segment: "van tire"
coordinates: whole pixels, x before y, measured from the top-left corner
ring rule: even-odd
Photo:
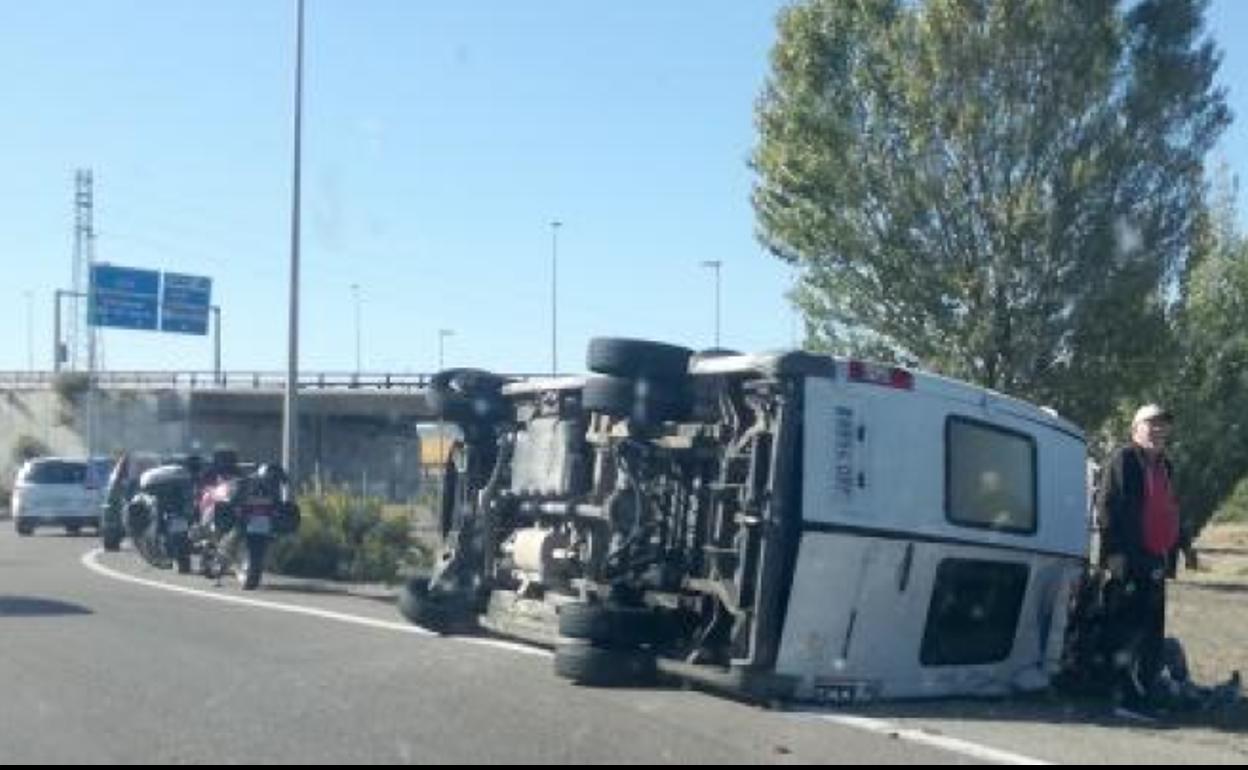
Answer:
[[[587,411],[603,414],[618,418],[626,418],[641,425],[651,425],[685,419],[691,411],[691,401],[683,383],[662,382],[651,379],[631,379],[606,375],[588,378],[582,392],[582,408]]]
[[[599,413],[615,417],[627,417],[631,416],[635,399],[636,386],[633,380],[611,376],[598,376],[587,379],[582,394],[582,407],[585,411]]]
[[[457,423],[487,423],[497,421],[507,416],[509,404],[501,393],[505,378],[484,370],[464,368],[442,370],[433,376],[426,391],[426,401],[431,411],[441,419]]]
[[[657,660],[655,654],[645,650],[607,647],[579,642],[557,644],[554,656],[554,668],[556,675],[577,684],[594,687],[612,687],[652,684],[657,678]]]
[[[35,529],[33,525],[20,522],[15,522],[15,528],[18,534],[19,535],[24,537],[32,535]]]
[[[638,424],[652,425],[686,419],[692,411],[692,401],[685,383],[662,382],[651,379],[638,379],[635,388],[635,397],[631,419]]]
[[[689,349],[672,345],[644,340],[621,338],[600,337],[590,340],[587,356],[587,368],[595,373],[628,378],[648,377],[669,382],[683,380],[688,374],[689,361],[694,352]]]
[[[409,622],[426,629],[444,635],[460,631],[470,631],[472,627],[472,610],[468,603],[451,596],[443,596],[430,593],[428,577],[416,577],[411,579],[400,589],[397,604],[400,612]]]
[[[579,603],[570,603],[562,606],[559,611],[558,622],[559,634],[564,637],[596,643],[629,647],[660,642],[665,635],[664,617],[650,608],[616,607],[599,604]]]

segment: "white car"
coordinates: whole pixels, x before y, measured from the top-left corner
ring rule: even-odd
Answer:
[[[106,459],[96,459],[89,463],[84,459],[53,457],[44,457],[27,461],[18,473],[10,507],[17,532],[23,536],[32,534],[37,528],[51,526],[64,527],[69,534],[77,534],[83,526],[98,529],[100,517],[100,494],[110,465]]]

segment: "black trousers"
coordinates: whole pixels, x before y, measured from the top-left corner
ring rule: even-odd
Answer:
[[[1107,588],[1109,595],[1111,653],[1118,672],[1118,694],[1124,702],[1136,702],[1146,699],[1152,691],[1161,671],[1165,633],[1166,588],[1164,560],[1157,564],[1137,565],[1135,569],[1129,569],[1125,580],[1115,580]]]

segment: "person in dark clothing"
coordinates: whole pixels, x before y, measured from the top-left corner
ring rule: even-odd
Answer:
[[[1172,489],[1173,467],[1165,453],[1172,426],[1171,414],[1153,403],[1138,409],[1132,422],[1131,443],[1114,451],[1103,469],[1097,508],[1102,532],[1101,564],[1112,576],[1106,593],[1112,609],[1114,631],[1111,637],[1114,662],[1119,672],[1116,696],[1123,716],[1152,716],[1148,700],[1161,669],[1165,631],[1165,583],[1172,554],[1180,544],[1180,525],[1178,505]]]

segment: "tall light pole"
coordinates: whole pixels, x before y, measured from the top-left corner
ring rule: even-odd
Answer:
[[[446,338],[455,334],[454,330],[442,328],[438,330],[438,371],[442,371],[444,367],[444,342]]]
[[[353,283],[350,287],[353,295],[354,303],[355,339],[355,372],[357,379],[361,372],[361,311],[359,287],[359,283]]]
[[[701,263],[702,267],[709,268],[714,271],[714,347],[719,349],[721,341],[720,337],[721,323],[721,277],[722,260],[706,260]]]
[[[214,375],[214,380],[218,385],[223,386],[224,382],[221,369],[221,309],[219,305],[211,305],[210,310],[214,317],[214,363],[213,367]]]
[[[558,232],[563,223],[555,219],[551,224],[552,241],[551,260],[551,375],[556,376],[558,372],[557,354],[557,282]]]
[[[26,326],[27,348],[27,366],[29,373],[34,371],[33,317],[33,292],[29,290],[23,292],[26,303]]]
[[[289,304],[288,364],[284,400],[282,460],[293,490],[298,487],[298,344],[299,308],[299,276],[302,106],[304,27],[304,1],[298,0],[297,4],[293,168]]]

